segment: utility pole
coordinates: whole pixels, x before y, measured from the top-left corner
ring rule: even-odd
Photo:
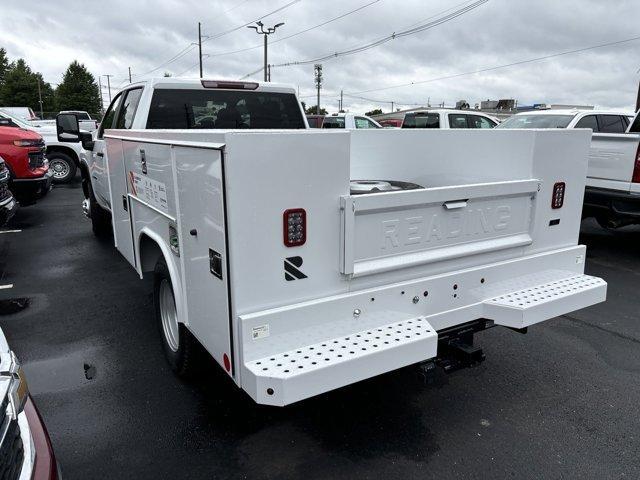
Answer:
[[[111,95],[110,78],[110,77],[114,75],[104,75],[106,78],[107,76],[108,88],[109,99],[109,103],[110,105],[112,100]]]
[[[270,81],[270,66],[267,62],[268,56],[268,35],[275,33],[276,29],[285,24],[282,22],[277,24],[272,27],[267,27],[265,30],[264,24],[260,21],[256,22],[256,26],[249,26],[247,27],[255,30],[259,34],[263,35],[264,39],[264,57],[263,62],[264,80],[265,82]]]
[[[343,90],[341,89],[340,99],[339,112],[342,112],[343,110]]]
[[[128,67],[129,81],[129,83],[132,83],[131,71],[131,67]]]
[[[104,108],[103,95],[101,82],[101,78],[102,77],[98,76],[99,86],[100,96],[101,114],[104,113]]]
[[[39,77],[37,81],[38,83],[38,93],[39,97],[40,113],[40,119],[44,119],[43,110],[43,103],[42,99],[41,90],[40,80]]]
[[[320,64],[315,64],[314,67],[315,80],[315,84],[317,89],[317,110],[315,114],[320,115],[320,93],[322,82],[322,65]]]
[[[203,60],[202,53],[202,43],[201,26],[201,22],[198,22],[198,36],[199,56],[199,60],[200,78],[203,78],[203,65],[202,58]]]
[[[391,101],[391,111],[393,114],[394,110],[394,103],[395,102]]]

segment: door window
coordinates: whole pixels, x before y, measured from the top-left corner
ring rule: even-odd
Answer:
[[[102,139],[104,134],[104,129],[109,129],[113,127],[114,120],[118,105],[122,99],[122,94],[118,94],[113,100],[102,119],[99,130],[97,136],[98,139]]]
[[[599,130],[596,115],[587,115],[579,120],[576,124],[574,128],[588,128],[595,132],[599,132]]]
[[[598,115],[598,121],[601,133],[624,133],[625,131],[624,125],[620,116],[618,115]]]
[[[419,112],[417,113],[410,113],[406,114],[401,128],[440,128],[439,117],[439,113],[431,113]]]
[[[378,128],[374,123],[367,119],[363,117],[355,117],[355,124],[357,129],[361,129]]]
[[[451,129],[464,129],[469,128],[467,121],[467,116],[464,114],[449,114],[448,116],[449,120],[449,124]]]
[[[133,121],[142,93],[142,88],[130,89],[125,93],[125,97],[119,110],[115,128],[118,129],[131,129]]]
[[[489,129],[495,127],[496,123],[492,121],[485,117],[477,115],[467,115],[468,128]]]

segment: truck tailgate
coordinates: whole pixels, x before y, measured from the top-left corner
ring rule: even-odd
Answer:
[[[528,245],[532,243],[531,230],[532,213],[540,183],[537,179],[529,179],[443,187],[378,194],[348,195],[341,197],[342,222],[341,257],[341,272],[355,277],[461,257]]]

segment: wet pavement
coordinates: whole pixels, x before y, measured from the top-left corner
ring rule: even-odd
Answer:
[[[165,363],[152,313],[151,281],[141,279],[108,242],[96,241],[80,208],[82,194],[79,183],[53,190],[41,203],[20,210],[5,230],[21,231],[0,234],[0,285],[14,285],[0,291],[0,326],[25,366],[30,389],[48,427],[65,479],[118,478],[246,478],[251,479],[486,478],[640,478],[640,321],[640,228],[630,227],[612,233],[585,221],[581,240],[588,245],[587,271],[609,281],[608,302],[532,327],[526,336],[496,327],[478,336],[488,358],[481,366],[447,375],[439,373],[429,385],[413,366],[281,409],[257,406],[210,363],[197,380],[187,384],[174,377]]]

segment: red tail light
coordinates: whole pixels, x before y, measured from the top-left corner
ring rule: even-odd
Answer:
[[[552,209],[558,209],[562,207],[564,202],[565,189],[566,187],[565,182],[558,182],[554,184],[552,198],[552,204],[551,202]]]
[[[635,162],[632,179],[632,183],[640,183],[640,143],[637,150]]]
[[[283,237],[285,246],[289,247],[302,246],[306,241],[306,210],[299,208],[295,209],[288,209],[283,214]]]

